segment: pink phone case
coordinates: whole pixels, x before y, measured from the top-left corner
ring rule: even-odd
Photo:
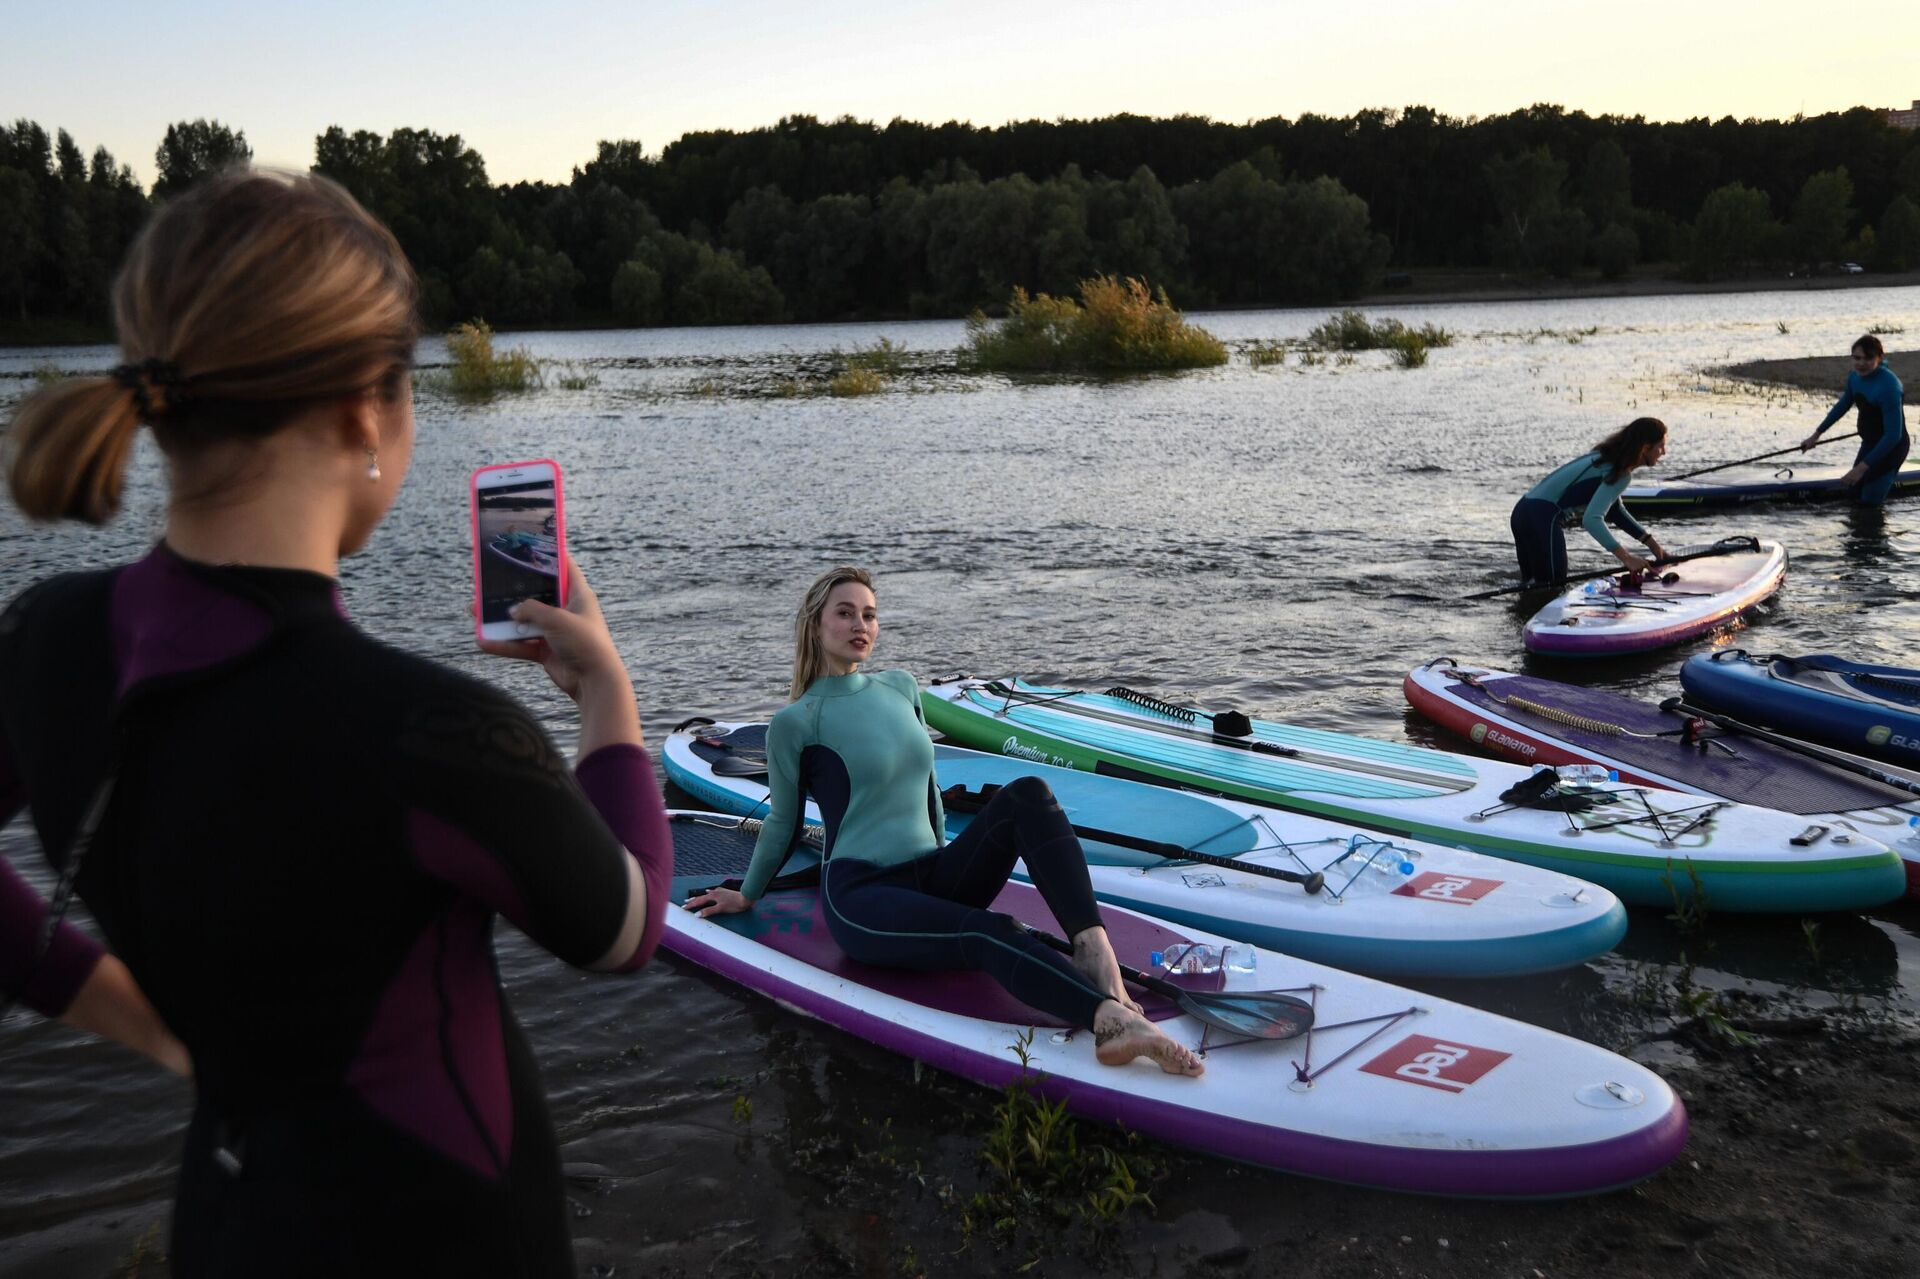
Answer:
[[[490,472],[533,466],[547,466],[552,468],[554,479],[555,505],[555,535],[559,561],[559,572],[557,578],[557,597],[562,608],[566,606],[568,585],[565,503],[561,472],[558,464],[550,459],[534,459],[526,461],[492,465],[476,469],[470,478],[470,539],[472,548],[473,592],[476,642],[483,642],[482,625],[481,547],[478,525],[478,482],[480,477]]]

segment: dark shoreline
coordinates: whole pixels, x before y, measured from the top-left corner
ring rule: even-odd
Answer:
[[[1390,289],[1383,287],[1351,300],[1324,304],[1265,304],[1229,305],[1190,309],[1189,314],[1282,310],[1296,311],[1387,310],[1397,306],[1576,300],[1633,297],[1920,287],[1920,270],[1896,273],[1781,278],[1752,276],[1713,281],[1688,281],[1653,272],[1665,266],[1618,280],[1586,279],[1529,281],[1494,270],[1431,269],[1411,271],[1412,285]],[[39,330],[35,321],[0,323],[0,349],[110,344],[114,339],[111,328],[69,320],[50,320]],[[958,320],[965,317],[894,314],[804,321],[784,321],[782,325],[812,326]],[[499,333],[594,332],[631,328],[609,318],[552,325],[516,326],[500,329]]]

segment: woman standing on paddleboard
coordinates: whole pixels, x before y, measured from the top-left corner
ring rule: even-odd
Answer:
[[[943,840],[945,823],[916,681],[904,670],[865,675],[857,667],[871,656],[879,628],[872,578],[859,568],[840,567],[813,582],[796,616],[792,703],[772,717],[767,736],[771,804],[740,891],[717,887],[691,897],[685,905],[704,916],[745,911],[759,898],[794,846],[809,793],[822,810],[828,838],[821,893],[832,935],[843,951],[857,961],[893,968],[985,970],[1019,1000],[1094,1032],[1098,1060],[1118,1066],[1145,1055],[1170,1074],[1201,1075],[1203,1066],[1195,1054],[1163,1034],[1129,998],[1093,895],[1083,851],[1063,810],[1040,778],[1024,777],[1002,788],[958,838]],[[989,909],[1019,859],[1074,945],[1071,961],[1026,933],[1011,916]]]
[[[1666,556],[1660,542],[1633,518],[1620,499],[1635,470],[1654,463],[1665,453],[1667,428],[1658,418],[1641,417],[1605,438],[1586,454],[1560,467],[1528,491],[1514,507],[1509,521],[1523,582],[1528,587],[1556,587],[1566,578],[1568,569],[1563,520],[1567,512],[1582,508],[1582,527],[1629,570],[1642,572],[1651,566],[1648,560],[1622,547],[1605,526],[1610,522],[1644,544],[1657,562]]]
[[[490,686],[373,641],[346,620],[336,573],[388,512],[411,458],[416,282],[397,241],[342,190],[321,178],[231,170],[168,202],[136,241],[113,290],[122,366],[36,391],[9,428],[11,492],[28,517],[102,523],[114,513],[138,427],[149,424],[170,471],[165,539],[132,565],[43,580],[0,615],[0,824],[27,805],[51,864],[91,910],[114,953],[104,954],[0,860],[0,995],[134,1047],[194,1081],[168,1259],[173,1275],[574,1275],[558,1146],[531,1053],[500,988],[491,942],[496,912],[553,953],[583,968],[628,971],[645,962],[661,933],[672,848],[626,673],[591,592],[575,570],[569,607],[518,606],[542,638],[488,649],[538,661],[581,708],[580,764],[571,770],[531,714]]]
[[[1905,428],[1903,408],[1904,386],[1884,361],[1884,349],[1879,337],[1869,334],[1858,339],[1851,348],[1853,367],[1840,398],[1817,427],[1799,446],[1803,452],[1817,445],[1822,434],[1853,407],[1858,406],[1857,425],[1860,441],[1853,467],[1840,478],[1842,486],[1857,487],[1856,499],[1861,505],[1876,506],[1883,503],[1909,453],[1910,441]]]

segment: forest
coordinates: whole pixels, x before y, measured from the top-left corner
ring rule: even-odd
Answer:
[[[316,138],[312,169],[339,181],[393,228],[422,278],[424,315],[435,326],[476,317],[500,326],[680,325],[964,314],[1005,307],[1015,288],[1061,296],[1096,274],[1145,279],[1184,307],[1337,303],[1422,270],[1487,268],[1526,278],[1620,277],[1641,268],[1695,280],[1835,268],[1848,260],[1875,272],[1920,269],[1920,132],[1893,128],[1871,108],[1789,120],[1646,121],[1541,105],[1499,116],[1457,119],[1422,107],[1230,124],[1197,117],[1029,121],[993,127],[790,117],[758,130],[690,133],[649,154],[639,140],[605,141],[562,182],[493,183],[482,156],[457,135],[403,127],[386,136],[331,127]],[[252,158],[243,129],[205,119],[172,124],[156,149],[152,189],[102,147],[87,156],[67,132],[22,119],[0,129],[0,339],[77,340],[106,336],[110,278],[151,206],[226,165]]]

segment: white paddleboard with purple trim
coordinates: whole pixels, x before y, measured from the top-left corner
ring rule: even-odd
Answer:
[[[664,945],[693,963],[848,1033],[991,1088],[1015,1083],[1024,1071],[1011,1046],[1032,1031],[1028,1067],[1036,1089],[1087,1120],[1116,1124],[1173,1144],[1301,1175],[1399,1191],[1485,1198],[1551,1198],[1597,1193],[1643,1180],[1677,1157],[1688,1135],[1684,1105],[1651,1070],[1598,1047],[1506,1018],[1268,951],[1259,951],[1254,973],[1214,978],[1216,990],[1285,991],[1312,1005],[1313,1029],[1283,1042],[1235,1040],[1165,1003],[1143,1000],[1167,1033],[1203,1052],[1207,1074],[1197,1079],[1166,1075],[1145,1061],[1118,1068],[1096,1062],[1092,1034],[1057,1025],[1015,1001],[983,974],[876,969],[848,961],[828,935],[814,887],[769,891],[749,913],[705,919],[670,906]],[[675,812],[674,902],[746,870],[757,824],[712,813]],[[1122,962],[1145,968],[1148,953],[1181,940],[1223,942],[1217,935],[1167,926],[1110,905],[1103,912]],[[994,905],[1039,927],[1054,927],[1035,890],[1014,883]]]
[[[1779,542],[1755,539],[1753,549],[1689,559],[1637,583],[1626,573],[1575,583],[1533,615],[1524,627],[1523,642],[1529,651],[1562,656],[1605,656],[1647,651],[1678,644],[1726,628],[1780,589],[1787,567],[1787,555]]]

